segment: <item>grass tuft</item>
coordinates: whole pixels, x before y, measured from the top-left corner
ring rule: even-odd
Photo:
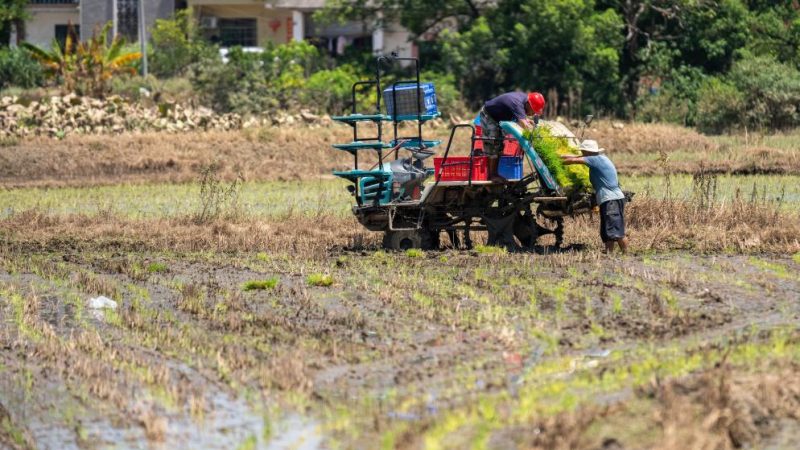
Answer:
[[[277,285],[279,281],[278,277],[274,277],[263,280],[253,280],[245,282],[242,287],[242,290],[246,291],[259,290],[263,290],[274,289]]]
[[[148,265],[146,269],[148,273],[163,273],[168,271],[168,267],[165,263],[153,262]]]
[[[792,257],[793,261],[796,263],[800,264],[800,252],[796,252]]]
[[[508,252],[505,247],[492,246],[479,244],[474,247],[474,250],[479,254],[507,254]]]
[[[308,275],[306,280],[309,285],[314,286],[322,286],[326,287],[332,285],[334,280],[332,276],[318,273],[315,273]]]
[[[420,249],[412,248],[406,250],[405,254],[409,257],[415,258],[424,256],[424,252]]]

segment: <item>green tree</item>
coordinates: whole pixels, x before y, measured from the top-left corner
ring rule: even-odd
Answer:
[[[196,61],[204,49],[205,43],[199,38],[192,8],[177,11],[171,19],[157,19],[151,30],[151,39],[152,51],[150,57],[153,74],[159,76],[173,76],[178,74],[189,66],[192,62]]]
[[[2,0],[0,3],[0,47],[6,47],[9,43],[11,33],[12,25],[16,25],[19,30],[27,17],[27,13],[25,8],[28,3],[28,0]]]
[[[800,71],[791,65],[780,62],[769,56],[747,57],[735,63],[728,76],[729,82],[737,88],[743,95],[745,108],[744,119],[750,128],[775,128],[779,129],[800,126]]]
[[[482,100],[496,93],[498,86],[505,84],[505,73],[503,69],[507,64],[509,51],[502,48],[486,18],[481,17],[468,29],[462,32],[445,30],[441,36],[443,60],[444,66],[449,68],[457,80],[459,90],[463,93],[468,104],[474,108],[478,108]]]
[[[349,20],[365,21],[371,27],[376,27],[388,22],[398,22],[414,35],[418,37],[440,25],[456,25],[455,31],[468,27],[485,12],[492,8],[492,3],[472,0],[328,0],[324,9],[315,15],[315,19],[324,23]]]

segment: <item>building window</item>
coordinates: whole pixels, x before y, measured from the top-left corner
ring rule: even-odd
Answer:
[[[80,25],[68,25],[62,24],[60,25],[55,25],[54,35],[56,40],[61,48],[63,49],[65,45],[68,34],[70,35],[74,46],[80,39]]]
[[[138,40],[138,6],[139,0],[117,0],[117,34],[123,36],[128,42],[133,42]]]
[[[257,20],[248,18],[240,18],[236,19],[219,19],[218,25],[220,34],[220,42],[223,47],[241,46],[246,47],[253,47],[257,45]]]

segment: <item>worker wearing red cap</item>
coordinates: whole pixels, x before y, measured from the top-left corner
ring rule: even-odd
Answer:
[[[490,176],[496,174],[497,157],[503,145],[501,129],[499,125],[500,121],[512,121],[524,128],[531,128],[532,125],[528,117],[542,114],[545,104],[544,96],[537,92],[526,93],[522,92],[509,92],[498,96],[486,102],[480,112],[480,118],[484,140],[484,150],[490,158],[489,165]]]

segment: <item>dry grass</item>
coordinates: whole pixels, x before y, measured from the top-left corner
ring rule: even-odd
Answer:
[[[602,121],[592,122],[591,128],[587,129],[585,137],[597,140],[603,147],[616,154],[623,153],[658,153],[662,152],[671,153],[682,150],[690,150],[698,152],[708,152],[718,150],[719,146],[711,139],[689,128],[668,124],[625,123],[622,129],[615,128],[611,125],[618,122]]]
[[[92,248],[192,252],[197,251],[244,252],[263,251],[296,253],[301,250],[309,258],[324,257],[328,250],[336,246],[349,245],[356,237],[367,232],[354,219],[322,215],[314,217],[299,215],[273,220],[253,218],[229,219],[221,218],[208,223],[196,224],[190,216],[171,219],[129,220],[115,215],[95,216],[73,215],[57,217],[50,217],[37,210],[30,210],[12,216],[0,223],[0,233],[6,234],[8,246],[31,250],[84,249]]]
[[[285,252],[314,259],[322,258],[334,248],[349,247],[362,242],[376,248],[381,235],[365,231],[353,218],[323,214],[312,216],[297,214],[274,218],[235,217],[218,219],[204,224],[195,223],[191,217],[148,219],[129,219],[113,214],[95,216],[75,215],[50,216],[37,210],[28,210],[0,220],[0,232],[11,247],[35,250],[60,250],[65,248],[106,249],[193,252],[197,251],[244,252],[260,251]],[[796,212],[781,210],[780,205],[741,199],[726,203],[712,201],[705,205],[700,200],[657,199],[640,196],[627,206],[626,219],[633,250],[692,250],[704,252],[740,252],[749,253],[770,252],[793,253],[800,251],[800,221]],[[597,218],[593,216],[581,216],[566,221],[566,242],[582,242],[598,249]],[[107,291],[101,285],[91,289],[100,293]]]
[[[135,182],[183,182],[196,180],[202,169],[213,163],[219,164],[221,179],[234,181],[240,173],[247,180],[298,180],[330,176],[332,170],[349,168],[353,163],[349,154],[331,149],[330,144],[350,141],[353,136],[349,127],[337,124],[330,127],[257,128],[238,131],[177,134],[160,133],[126,134],[118,136],[70,136],[62,140],[39,137],[21,139],[4,143],[0,148],[0,187],[36,186],[78,186]],[[777,139],[734,137],[712,139],[687,128],[665,124],[626,124],[623,129],[615,129],[608,121],[598,121],[586,132],[586,137],[598,140],[610,153],[622,172],[628,174],[665,173],[666,166],[659,162],[660,155],[669,160],[668,169],[674,172],[694,173],[703,160],[707,170],[731,173],[800,173],[800,158],[791,146],[792,136]],[[457,133],[451,155],[465,155],[468,148],[465,133]],[[429,126],[425,132],[427,137],[446,140],[449,134],[447,128]],[[375,163],[374,155],[365,154],[362,158],[362,168]]]
[[[654,412],[654,417],[665,435],[658,449],[680,449],[684,448],[716,450],[741,448],[747,445],[757,444],[765,437],[775,432],[781,419],[800,420],[800,367],[795,363],[789,363],[776,367],[769,367],[767,373],[737,374],[724,366],[681,380],[672,380],[656,385],[649,394],[655,397],[659,406]]]
[[[0,147],[0,177],[4,186],[51,186],[113,184],[123,182],[161,181],[180,182],[196,180],[201,169],[215,162],[220,165],[220,174],[224,179],[234,180],[240,172],[246,179],[287,180],[329,175],[331,170],[352,163],[348,154],[331,150],[330,143],[347,141],[347,129],[337,127],[314,129],[270,129],[183,134],[150,133],[138,135],[104,136],[76,136],[57,141],[47,138],[35,138],[20,140],[14,145]]]

